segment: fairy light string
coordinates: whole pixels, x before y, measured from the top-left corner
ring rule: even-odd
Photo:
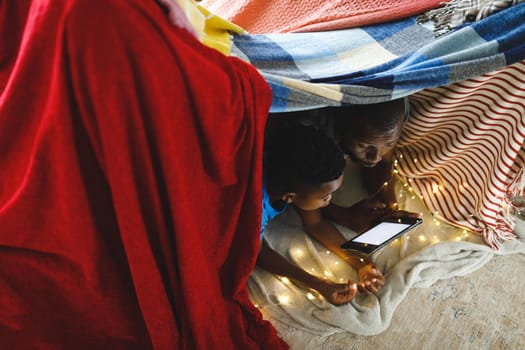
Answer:
[[[415,179],[404,177],[399,168],[400,162],[409,160],[414,164],[419,162],[418,157],[403,157],[402,153],[398,153],[397,158],[393,161],[392,178],[383,184],[384,187],[394,185],[397,202],[393,204],[394,209],[406,210],[413,212],[419,212],[423,219],[423,224],[418,228],[405,234],[382,249],[398,249],[403,246],[416,251],[429,245],[444,242],[450,242],[470,240],[474,235],[466,228],[449,225],[440,215],[439,210],[429,211],[422,202],[424,196],[414,187]],[[298,246],[289,248],[290,256],[293,261],[312,275],[339,283],[346,283],[349,278],[357,280],[357,274],[348,264],[335,254],[325,249],[318,251],[319,261],[310,258],[311,253],[304,248]],[[257,307],[264,313],[265,309],[269,310],[274,307],[292,307],[302,305],[306,303],[328,303],[317,291],[300,287],[285,277],[276,276],[273,286],[268,286],[273,292],[272,302],[257,302]],[[434,196],[439,196],[450,186],[443,181],[428,183],[425,192]],[[464,189],[467,185],[464,181],[458,186],[458,190]],[[474,217],[475,213],[469,216]]]

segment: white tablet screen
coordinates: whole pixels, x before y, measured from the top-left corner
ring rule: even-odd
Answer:
[[[373,245],[379,245],[386,241],[398,233],[410,226],[410,224],[385,222],[383,222],[378,225],[367,231],[361,235],[352,240],[352,241],[360,243],[365,243]]]

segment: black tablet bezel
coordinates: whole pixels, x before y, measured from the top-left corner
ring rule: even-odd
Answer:
[[[341,248],[345,250],[354,250],[362,252],[368,254],[370,254],[380,249],[388,244],[403,234],[413,229],[422,223],[422,218],[391,218],[382,221],[370,228],[361,233],[350,240],[341,245]],[[411,225],[401,230],[380,244],[378,245],[374,245],[366,243],[356,242],[354,241],[374,228],[384,222],[399,223],[406,224]]]

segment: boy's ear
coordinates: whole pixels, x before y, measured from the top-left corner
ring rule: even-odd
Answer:
[[[296,193],[294,192],[286,192],[288,193],[284,193],[281,197],[282,200],[289,204],[293,203],[294,197],[295,199]]]

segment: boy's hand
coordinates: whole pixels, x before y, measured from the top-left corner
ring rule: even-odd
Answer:
[[[359,280],[358,287],[360,292],[367,294],[377,294],[384,284],[385,280],[383,274],[372,264],[370,263],[363,266],[358,270]]]
[[[345,304],[351,301],[355,296],[357,292],[357,285],[352,280],[348,280],[347,284],[340,284],[336,283],[326,280],[324,280],[320,286],[316,288],[323,297],[332,304],[337,306]]]

